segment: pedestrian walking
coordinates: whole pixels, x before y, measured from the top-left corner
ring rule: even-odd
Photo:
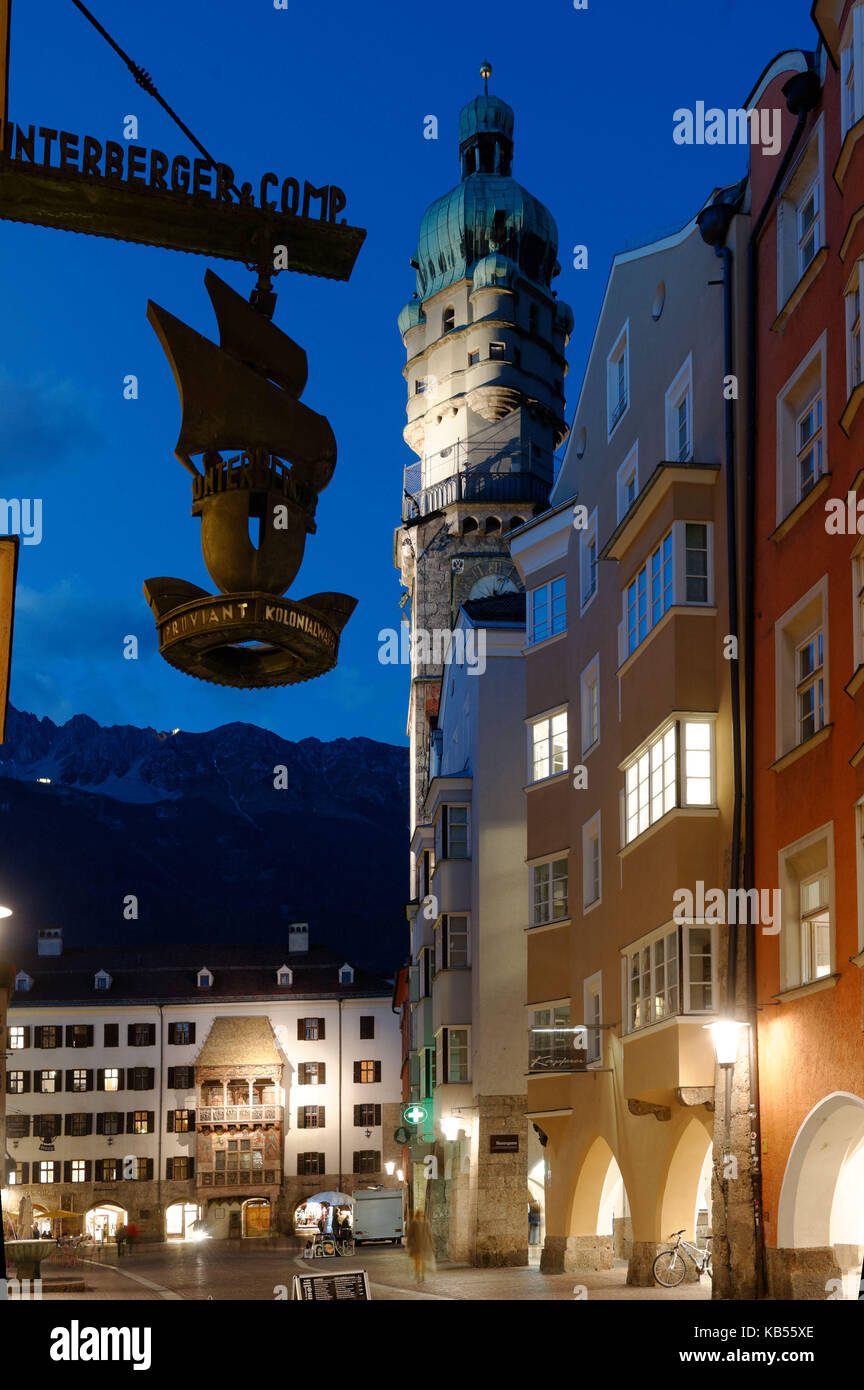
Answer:
[[[116,1229],[116,1237],[118,1257],[123,1254],[126,1241],[126,1227],[123,1225],[118,1225]]]
[[[415,1281],[420,1283],[425,1281],[427,1264],[434,1266],[434,1249],[431,1232],[423,1212],[417,1212],[409,1222],[406,1239],[406,1246],[414,1267]]]
[[[134,1243],[138,1236],[138,1229],[135,1223],[127,1223],[125,1230],[126,1230],[127,1253],[131,1255],[134,1250]]]

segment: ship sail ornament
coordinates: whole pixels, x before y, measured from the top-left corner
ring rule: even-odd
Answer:
[[[203,559],[219,596],[181,579],[162,577],[147,579],[143,591],[156,619],[161,655],[173,666],[200,679],[236,688],[255,688],[299,683],[325,673],[336,665],[341,631],[356,606],[356,599],[340,593],[320,593],[298,601],[282,597],[301,567],[307,534],[315,534],[317,495],[330,482],[336,463],[336,442],[328,420],[299,402],[308,376],[306,352],[209,270],[204,279],[219,325],[219,346],[150,301],[147,314],[174,372],[182,407],[182,422],[175,455],[193,475],[193,516],[200,516]],[[258,545],[249,536],[257,521]]]

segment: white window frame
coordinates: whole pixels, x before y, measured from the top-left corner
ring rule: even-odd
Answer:
[[[716,807],[716,714],[680,714],[664,722],[620,767],[625,774],[622,825],[624,847],[628,846],[659,822],[672,810],[704,810]],[[708,799],[691,794],[689,783],[709,781]],[[690,745],[690,732],[692,728],[694,744],[703,739],[702,726],[708,727],[708,749]]]
[[[582,827],[582,896],[583,916],[602,904],[602,837],[601,814],[599,810]]]
[[[25,1044],[25,1040],[24,1025],[9,1025],[9,1050],[24,1050]]]
[[[831,930],[830,897],[830,881],[827,868],[823,868],[799,881],[799,916],[801,936],[800,948],[802,969],[802,984],[813,983],[830,975],[833,967],[833,934]],[[828,940],[828,958],[827,967],[819,971],[816,964],[818,951],[814,930],[820,926],[825,926]],[[820,895],[819,902],[805,911],[803,899],[804,890],[814,884],[824,883],[824,895]]]
[[[803,743],[820,731],[825,725],[825,667],[824,656],[825,636],[823,628],[819,626],[796,646],[795,654],[796,668],[796,711],[798,743]],[[809,714],[804,714],[802,700],[812,692],[813,696],[812,708]],[[810,658],[812,650],[811,664],[802,671],[802,658],[806,653]],[[807,733],[803,732],[802,725],[811,719],[814,727]]]
[[[606,360],[606,398],[607,420],[607,442],[612,438],[630,408],[629,329],[629,317],[616,338]],[[623,393],[621,389],[622,375],[619,364],[623,364]]]
[[[589,1068],[602,1066],[603,1057],[603,1035],[602,1031],[603,1007],[602,972],[597,972],[583,982],[583,998],[584,1020],[587,1031],[587,1064]]]
[[[828,879],[828,910],[831,972],[836,969],[836,939],[837,921],[835,891],[834,821],[825,824],[778,850],[778,881],[781,892],[780,952],[781,990],[787,990],[818,982],[825,976],[813,980],[807,979],[801,908],[801,885],[824,873]]]
[[[584,613],[596,597],[599,589],[599,560],[598,515],[596,506],[589,516],[587,526],[579,531],[580,614]],[[593,547],[593,565],[590,557]]]
[[[460,1025],[446,1025],[440,1029],[436,1037],[436,1087],[444,1084],[459,1085],[465,1085],[471,1083],[471,1025]],[[466,1037],[465,1048],[465,1064],[466,1076],[457,1078],[451,1078],[452,1053],[451,1036],[454,1032],[465,1033]],[[443,1064],[444,1038],[447,1034],[447,1067],[445,1076]]]
[[[840,63],[841,95],[841,132],[844,137],[864,113],[864,6],[856,3],[850,10],[841,40]]]
[[[447,802],[442,804],[436,820],[435,831],[436,838],[435,851],[436,861],[457,859],[463,861],[471,858],[471,821],[470,804],[466,802]],[[452,854],[451,818],[450,813],[454,809],[465,812],[465,854]],[[446,823],[446,856],[444,853],[445,825]],[[462,822],[455,822],[461,827]]]
[[[796,498],[799,502],[810,493],[825,471],[824,464],[825,424],[824,399],[821,392],[817,391],[807,402],[796,418],[795,427],[795,481]],[[810,480],[805,486],[801,478],[801,465],[806,456],[811,459]],[[802,438],[802,425],[812,416],[812,425],[806,438]]]
[[[861,269],[864,264],[864,257],[860,257],[855,263],[844,290],[846,353],[847,401],[864,379],[864,297],[864,274]]]
[[[39,1161],[32,1166],[39,1171],[38,1183],[44,1185],[49,1185],[54,1183],[54,1161],[50,1160],[48,1161]]]
[[[780,313],[825,243],[825,192],[824,117],[820,115],[814,126],[812,134],[797,161],[778,200],[777,217],[777,312]],[[803,234],[801,228],[801,211],[812,194],[815,198],[816,215],[814,219],[816,226],[813,253],[805,267],[803,263]]]
[[[547,858],[543,862],[530,866],[529,879],[530,887],[529,920],[533,926],[544,926],[568,920],[570,910],[569,856],[566,851]],[[563,882],[564,913],[559,916],[553,916],[556,899],[555,884],[559,885],[558,902],[562,899],[560,886]],[[538,889],[545,889],[545,900],[542,892],[538,898]],[[564,873],[560,869],[560,864],[564,864]]]
[[[583,758],[599,745],[601,734],[600,695],[599,686],[600,674],[599,653],[596,653],[580,675],[580,712],[581,734],[581,751]]]
[[[821,475],[830,470],[826,421],[827,382],[826,375],[827,353],[827,332],[822,333],[778,392],[777,400],[776,519],[778,526],[802,500],[798,476],[798,457],[799,451],[798,424],[811,402],[820,396],[822,403],[822,421]]]
[[[685,463],[694,458],[695,418],[693,395],[693,369],[691,352],[683,363],[665,394],[666,450],[666,459],[673,463]],[[679,443],[679,424],[678,407],[685,398],[688,402],[688,436],[685,449],[682,454]]]
[[[823,728],[831,723],[830,692],[830,635],[827,575],[823,577],[775,622],[775,759],[780,758],[800,746],[799,707],[798,703],[799,683],[798,653],[803,643],[820,629],[823,635],[823,659],[822,670],[823,692]]]
[[[529,615],[527,641],[526,645],[533,646],[565,633],[567,628],[566,597],[566,577],[561,575],[529,591]],[[544,625],[542,630],[538,631],[538,608],[545,612],[545,618],[540,619]]]
[[[638,439],[619,467],[616,474],[617,519],[619,523],[631,508],[639,493]],[[628,502],[627,495],[631,482],[633,489],[632,498]]]
[[[528,784],[533,785],[566,774],[569,767],[569,748],[568,707],[564,705],[527,720],[528,735]],[[538,760],[536,749],[545,741],[547,748],[546,762],[548,770],[541,775],[537,774],[538,765],[542,765],[543,759]],[[546,726],[539,740],[536,732],[542,730]],[[559,761],[562,766],[555,766]]]
[[[717,1013],[718,995],[718,934],[716,925],[701,920],[679,926],[668,923],[622,949],[622,1003],[625,1034],[637,1033],[673,1018],[682,1016],[711,1017]],[[691,980],[691,932],[709,933],[711,969],[709,981]],[[638,955],[639,1004],[647,1004],[637,1023],[634,1019],[636,1001],[633,994],[633,961]],[[710,985],[711,1007],[694,1006],[695,987]],[[670,979],[667,967],[673,962],[669,943],[674,940],[674,981]],[[658,1013],[656,1004],[659,998],[663,999],[665,1007]],[[663,941],[662,961],[658,959],[660,941]],[[649,955],[646,969],[645,952]]]

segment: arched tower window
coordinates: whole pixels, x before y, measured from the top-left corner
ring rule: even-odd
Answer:
[[[448,306],[444,311],[442,319],[442,333],[445,334],[452,332],[455,325],[455,310],[453,306]]]

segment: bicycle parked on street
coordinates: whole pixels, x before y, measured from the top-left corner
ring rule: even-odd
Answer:
[[[702,1249],[691,1242],[682,1239],[684,1228],[672,1234],[669,1239],[673,1242],[672,1249],[659,1253],[653,1263],[653,1271],[655,1279],[661,1286],[670,1288],[678,1286],[684,1279],[687,1267],[685,1253],[691,1258],[699,1273],[700,1279],[702,1274],[707,1273],[709,1277],[713,1277],[710,1248]],[[706,1238],[710,1244],[712,1236]]]

